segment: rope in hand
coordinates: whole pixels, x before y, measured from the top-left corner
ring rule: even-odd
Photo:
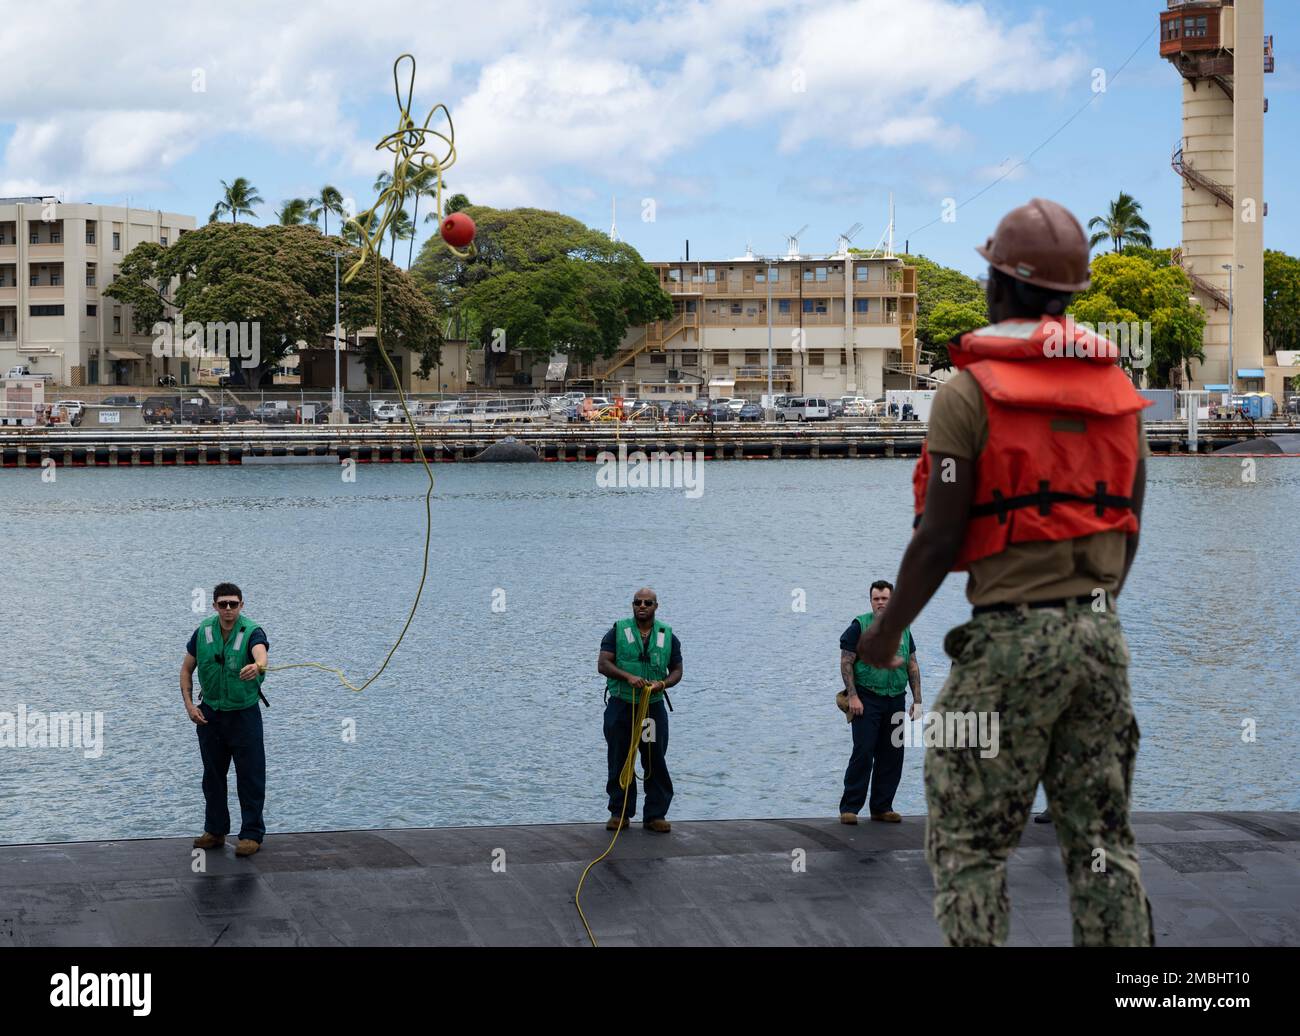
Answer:
[[[580,901],[581,890],[588,874],[595,865],[610,855],[624,826],[631,784],[635,779],[635,763],[637,748],[648,713],[651,693],[647,687],[636,707],[629,749],[619,777],[619,786],[624,789],[624,796],[618,824],[607,848],[584,869],[575,891],[575,905],[588,937],[593,947],[598,947],[598,943],[582,909]],[[651,776],[649,765],[642,779],[643,783]],[[653,756],[647,753],[647,764]]]
[[[428,482],[425,498],[425,530],[421,576],[415,597],[403,627],[377,671],[358,686],[350,682],[342,669],[312,661],[267,667],[267,672],[311,668],[335,674],[344,687],[361,693],[384,672],[412,624],[427,578],[432,526],[431,507],[434,479],[419,432],[410,410],[399,375],[384,345],[382,240],[400,213],[413,178],[431,172],[436,186],[436,213],[442,214],[443,171],[455,162],[454,129],[445,103],[433,107],[420,127],[410,117],[416,65],[413,55],[403,54],[393,62],[393,77],[399,112],[399,127],[376,145],[376,150],[388,150],[394,154],[391,183],[380,194],[372,207],[345,221],[354,227],[361,241],[361,256],[348,270],[343,280],[348,284],[372,261],[375,269],[375,322],[377,347],[393,381]],[[440,158],[422,149],[429,135],[446,143],[446,152]],[[410,71],[405,100],[398,77],[401,63],[410,60]],[[440,110],[447,119],[447,133],[429,127],[429,123]],[[443,242],[456,257],[467,258],[472,254]]]

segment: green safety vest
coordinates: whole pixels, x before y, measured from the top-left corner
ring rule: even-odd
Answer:
[[[903,692],[908,686],[907,665],[909,654],[910,628],[904,630],[897,655],[903,659],[904,664],[896,669],[880,669],[866,665],[859,659],[855,659],[854,670],[855,684],[859,690],[866,690],[882,696],[894,696]],[[861,630],[865,631],[874,622],[874,612],[869,612],[857,617]]]
[[[258,703],[260,689],[265,678],[265,673],[246,681],[239,678],[240,669],[254,660],[247,643],[258,624],[241,614],[232,629],[228,640],[224,640],[218,616],[214,614],[201,622],[196,634],[197,670],[202,692],[202,701],[217,711],[233,711],[247,708]]]
[[[618,668],[634,676],[649,680],[666,680],[669,674],[669,662],[671,657],[673,636],[671,628],[657,619],[644,646],[635,618],[625,618],[615,622],[615,663]],[[629,683],[623,680],[607,677],[607,692],[614,697],[637,704],[637,693]],[[663,691],[651,695],[651,704],[663,699]]]

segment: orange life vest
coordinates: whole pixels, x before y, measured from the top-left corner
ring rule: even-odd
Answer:
[[[1135,414],[1152,403],[1142,398],[1116,362],[1117,350],[1112,343],[1067,319],[1048,317],[1038,320],[1007,321],[963,336],[950,352],[954,366],[969,371],[980,385],[988,417],[988,442],[975,462],[976,486],[964,541],[953,571],[964,570],[974,561],[1003,552],[1012,543],[1073,539],[1109,531],[1137,532],[1138,522],[1130,498],[1139,456]],[[913,475],[916,526],[920,523],[932,463],[925,445]]]

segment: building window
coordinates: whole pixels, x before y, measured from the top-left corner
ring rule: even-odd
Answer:
[[[667,361],[667,354],[662,352],[658,353],[651,353],[650,358],[650,363],[653,365],[666,365]]]
[[[790,300],[786,299],[778,300],[778,312],[782,314],[790,314]]]
[[[691,351],[686,351],[681,354],[681,366],[698,366],[698,353]]]
[[[50,243],[56,244],[61,243],[61,228],[56,226],[52,226],[50,232]]]
[[[94,287],[96,283],[96,270],[94,264],[88,264],[86,271],[86,287]]]
[[[717,270],[713,268],[706,268],[704,272],[704,278],[706,283],[712,284],[717,282]]]
[[[821,266],[816,268],[815,273],[815,279],[819,282],[826,282],[828,279],[828,267]]]
[[[164,233],[160,238],[160,244],[163,248],[168,246],[168,236]]]
[[[112,235],[112,247],[114,251],[121,251],[121,232],[114,231]]]
[[[775,364],[782,366],[789,366],[793,363],[792,350],[777,350],[775,354]]]
[[[29,282],[30,286],[39,286],[39,272],[37,267],[33,267],[30,272],[30,278]]]
[[[681,279],[681,271],[676,268],[671,268],[667,271],[668,275],[668,280],[673,283],[680,283]]]
[[[32,305],[29,309],[30,316],[34,317],[53,316],[64,316],[64,306],[60,304],[58,305]]]
[[[39,231],[37,225],[34,224],[30,226],[29,233],[29,244],[35,245],[39,243]]]
[[[88,304],[86,308],[86,313],[87,317],[97,317],[97,304]]]
[[[742,311],[742,304],[738,303],[732,303],[730,307],[730,311],[732,315],[740,315]]]
[[[96,232],[95,225],[91,223],[88,223],[86,228],[85,239],[86,244],[92,245],[96,243]]]
[[[813,311],[813,299],[804,299],[802,302],[802,311],[806,314],[811,314]]]
[[[867,299],[859,298],[854,300],[854,313],[865,314],[869,312],[869,300]]]
[[[114,315],[113,320],[113,334],[117,335],[121,335],[121,317],[118,315]]]
[[[807,364],[810,366],[824,366],[824,354],[823,350],[809,350],[807,354]]]
[[[870,268],[865,265],[860,265],[855,268],[855,280],[859,282],[866,282],[869,280]]]
[[[759,351],[746,351],[744,362],[747,366],[757,365],[762,362]]]
[[[61,269],[56,267],[51,269],[49,277],[49,282],[51,286],[60,286],[62,282],[62,273]]]

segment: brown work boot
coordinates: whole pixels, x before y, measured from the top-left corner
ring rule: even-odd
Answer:
[[[629,826],[630,822],[629,818],[611,815],[605,826],[606,830],[613,831],[620,830]]]
[[[870,818],[874,821],[878,821],[892,823],[900,823],[902,819],[901,815],[894,811],[890,810],[883,813],[877,814],[873,813]]]
[[[192,844],[194,848],[207,849],[211,849],[223,847],[226,841],[226,835],[217,835],[211,834],[205,831],[201,836],[194,839]]]
[[[848,825],[858,825],[858,818],[857,814],[848,812],[842,812],[840,815],[840,823]]]
[[[251,856],[259,851],[261,843],[250,839],[239,839],[236,848],[236,856],[243,857]]]
[[[643,826],[646,830],[658,833],[669,833],[671,830],[671,825],[665,818],[656,818],[656,819],[644,821]]]

